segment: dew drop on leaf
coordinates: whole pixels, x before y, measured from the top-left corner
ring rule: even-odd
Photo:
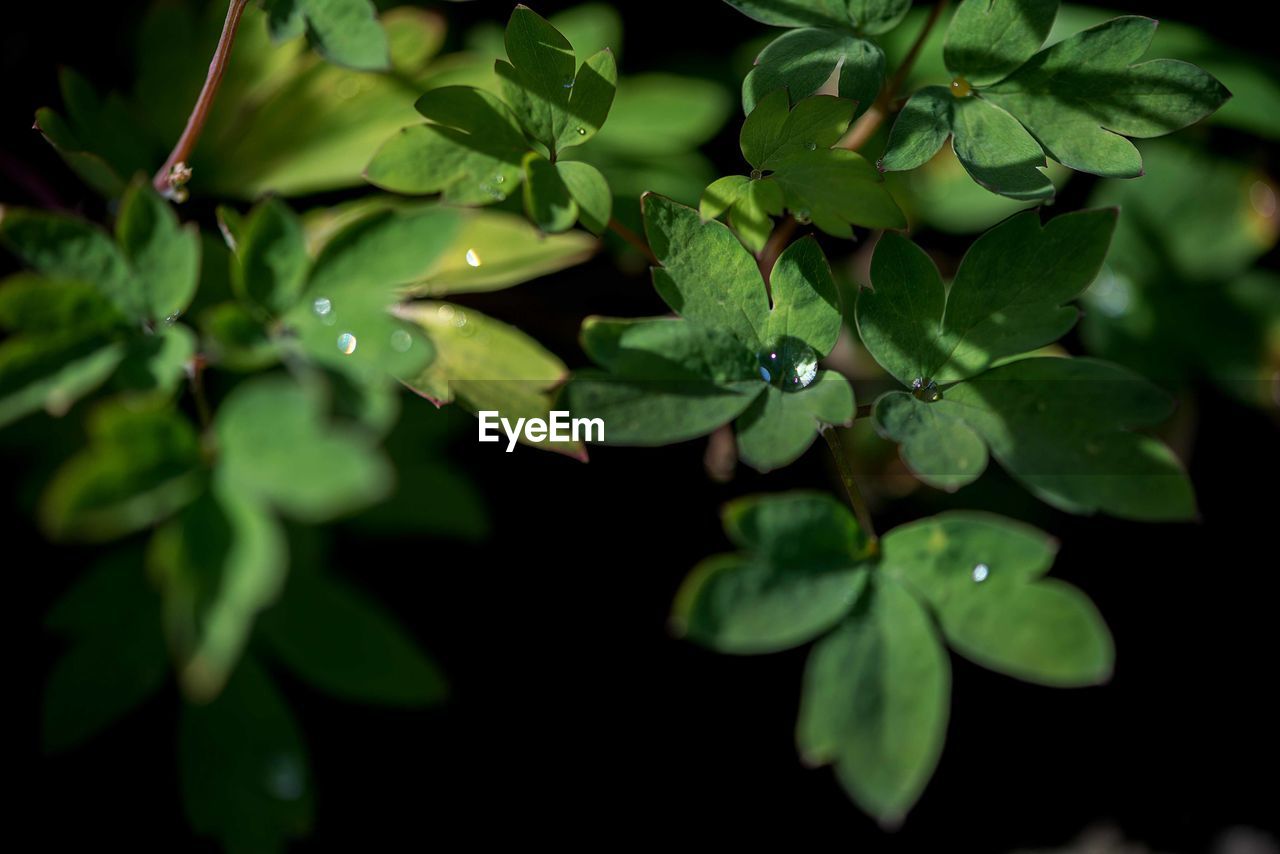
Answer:
[[[963,76],[956,76],[952,81],[950,85],[950,91],[953,96],[957,98],[969,97],[972,93],[972,87]]]
[[[942,395],[935,381],[921,377],[917,377],[913,379],[911,386],[913,396],[919,400],[926,402],[934,402],[941,399]]]
[[[816,150],[817,146],[816,143],[811,141],[805,144],[806,150],[812,151]]]
[[[344,332],[337,338],[337,346],[340,352],[346,355],[351,355],[357,349],[357,341],[356,336],[349,332]]]
[[[314,313],[318,316],[322,318],[329,315],[332,311],[332,304],[329,298],[320,297],[314,300],[312,308]]]
[[[585,128],[584,127],[581,127],[577,128],[577,133],[581,136],[585,136],[587,132]]]
[[[818,367],[818,357],[816,352],[800,339],[785,335],[771,347],[758,355],[761,376],[764,381],[777,386],[785,391],[798,391],[810,385],[816,379]]]
[[[978,563],[973,568],[971,573],[973,581],[976,583],[980,583],[986,580],[989,575],[989,568],[987,564],[983,563]]]
[[[478,254],[474,248],[472,248],[467,250],[465,256],[465,260],[468,265],[472,267],[480,267],[482,262]]]

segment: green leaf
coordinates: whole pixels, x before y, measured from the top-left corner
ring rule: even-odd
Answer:
[[[945,409],[938,408],[910,394],[889,392],[876,402],[874,413],[877,427],[883,435],[901,444],[900,453],[908,468],[919,477],[936,488],[954,491],[974,481],[985,471],[989,457],[986,443],[978,433],[964,421],[948,416]]]
[[[560,359],[520,329],[495,320],[469,308],[443,302],[418,301],[401,309],[399,315],[423,330],[436,348],[438,356],[424,371],[405,380],[409,388],[439,403],[459,400],[468,411],[495,410],[508,419],[525,418],[547,418],[552,408],[551,391],[567,377],[568,369]],[[580,442],[545,442],[533,446],[578,456],[585,454]]]
[[[296,384],[280,377],[266,377],[238,386],[220,407],[214,427],[220,447],[219,476],[227,488],[249,500],[258,499],[303,522],[319,522],[361,507],[387,493],[392,473],[364,433],[327,423],[315,400]]]
[[[1021,679],[1054,686],[1090,685],[1108,680],[1114,656],[1110,635],[1092,603],[1075,588],[1056,580],[1040,580],[1053,561],[1057,543],[1040,531],[999,517],[972,513],[949,513],[893,529],[883,538],[882,570],[913,588],[929,602],[950,645],[974,662]]]
[[[33,274],[18,274],[5,280],[0,290],[0,328],[13,331],[0,345],[0,427],[41,410],[57,415],[64,414],[77,400],[93,391],[113,374],[124,357],[125,346],[116,339],[124,320],[99,290],[89,284],[49,279]]]
[[[415,295],[434,296],[491,291],[532,280],[582,262],[592,256],[599,247],[598,242],[582,231],[551,235],[543,234],[523,217],[508,213],[488,210],[463,212],[459,231],[427,275],[409,290]]]
[[[911,96],[893,123],[884,156],[879,164],[880,168],[889,172],[910,170],[922,166],[936,155],[951,134],[955,98],[942,86],[929,86],[919,90]]]
[[[957,8],[946,34],[944,57],[948,69],[964,77],[971,86],[984,86],[997,82],[1021,66],[1041,47],[1052,28],[1059,4],[1058,0],[1013,0],[1009,2],[993,2],[989,0],[965,0]]]
[[[50,278],[85,282],[98,288],[126,318],[140,320],[145,317],[145,308],[131,279],[128,265],[119,248],[104,231],[78,218],[62,214],[0,207],[0,241],[32,268]]]
[[[780,90],[765,98],[744,124],[740,141],[744,156],[754,168],[752,177],[777,185],[787,206],[801,222],[811,222],[834,236],[849,237],[852,224],[874,227],[903,228],[907,222],[888,192],[878,171],[859,155],[850,151],[832,148],[845,132],[853,113],[854,103],[828,96],[809,97],[788,112],[786,93]]]
[[[106,558],[83,575],[51,609],[45,625],[72,641],[69,650],[57,660],[45,685],[42,713],[42,740],[45,751],[67,750],[93,737],[159,690],[168,672],[168,660],[160,628],[158,600],[148,584],[141,564],[132,552]]]
[[[1117,216],[1114,208],[1062,214],[1042,226],[1036,212],[1020,213],[978,238],[965,256],[949,291],[945,288],[935,266],[925,253],[900,234],[885,234],[877,245],[870,272],[874,289],[860,292],[856,314],[859,333],[873,357],[905,386],[917,380],[943,382],[975,376],[1003,357],[1027,352],[1057,340],[1073,326],[1079,312],[1064,305],[1084,291],[1100,269]]]
[[[378,22],[375,8],[371,0],[267,0],[273,37],[278,40],[297,36],[305,29],[309,42],[328,60],[347,67],[366,70],[387,69],[390,64],[387,36]]]
[[[235,250],[238,262],[233,268],[233,285],[238,295],[273,315],[284,312],[295,304],[302,290],[310,264],[301,224],[289,207],[275,198],[269,198],[255,207],[237,230]]]
[[[686,154],[712,139],[723,125],[731,109],[730,97],[723,87],[714,81],[701,78],[654,72],[619,78],[617,93],[606,124],[592,141],[591,150],[648,160]]]
[[[606,231],[612,214],[613,199],[606,179],[596,167],[584,162],[563,160],[556,163],[555,167],[561,180],[577,205],[579,222],[592,233],[599,235]]]
[[[211,307],[200,316],[200,325],[205,354],[211,363],[228,370],[239,372],[255,372],[263,370],[275,363],[280,356],[275,342],[268,337],[261,323],[240,303],[228,302]]]
[[[287,839],[303,835],[310,828],[313,812],[312,786],[304,742],[290,711],[262,668],[252,660],[242,663],[224,691],[214,702],[203,706],[185,705],[179,726],[179,757],[181,788],[187,816],[198,833],[219,837],[230,850],[279,850]]]
[[[856,409],[852,387],[842,375],[828,371],[818,371],[811,385],[798,395],[772,384],[736,421],[739,455],[744,462],[761,472],[767,472],[787,465],[799,458],[809,447],[825,424],[847,425],[852,422]]]
[[[763,339],[767,324],[768,299],[755,261],[742,247],[725,225],[713,220],[705,223],[694,210],[657,195],[649,194],[642,199],[648,243],[663,266],[653,271],[655,287],[664,300],[680,315],[699,324],[724,327],[745,342],[757,342]]]
[[[616,88],[617,76],[613,55],[607,48],[592,56],[577,69],[572,45],[551,24],[523,5],[519,5],[513,12],[506,29],[505,42],[509,62],[499,60],[495,66],[505,99],[530,137],[538,141],[553,160],[561,149],[582,144],[598,132],[608,114]]]
[[[578,218],[578,206],[555,165],[535,152],[529,152],[525,158],[525,176],[523,194],[525,212],[532,222],[545,232],[552,233],[562,232],[571,228]]]
[[[806,671],[796,740],[804,760],[811,764],[835,763],[838,779],[859,805],[887,825],[898,824],[920,796],[936,765],[945,736],[949,707],[950,663],[925,610],[907,590],[877,573],[856,609],[841,626],[814,647]]]
[[[910,0],[725,0],[732,6],[753,19],[772,26],[795,27],[815,26],[842,29],[853,28],[868,34],[882,33],[897,25],[910,8]]]
[[[975,477],[972,439],[941,439],[934,431],[976,433],[1004,468],[1038,497],[1056,507],[1074,513],[1106,512],[1121,517],[1155,521],[1190,518],[1195,512],[1195,500],[1185,472],[1174,454],[1160,441],[1129,430],[1162,422],[1171,409],[1168,397],[1145,380],[1108,363],[1078,358],[1028,358],[1010,362],[940,391],[941,398],[929,403],[928,421],[918,407],[903,418],[903,392],[891,392],[876,403],[877,426],[891,438],[908,444],[902,453],[908,464],[938,466],[914,471],[923,481],[950,489]]]
[[[139,177],[126,191],[121,201],[116,230],[116,238],[132,269],[134,288],[150,321],[173,320],[188,307],[196,291],[200,268],[200,242],[198,229],[193,223],[183,228],[169,203],[159,196],[146,179]]]
[[[199,494],[204,482],[198,438],[186,420],[156,400],[131,401],[124,398],[101,405],[94,413],[88,427],[88,446],[62,465],[47,487],[41,501],[40,516],[44,528],[54,538],[97,541],[115,538],[150,526],[182,508]]]
[[[153,576],[159,579],[164,598],[165,627],[184,693],[194,702],[208,702],[222,691],[245,650],[258,613],[278,596],[287,568],[287,545],[284,532],[272,514],[254,497],[241,493],[221,472],[216,486],[158,531],[151,543],[148,557]]]
[[[380,147],[366,169],[366,177],[373,185],[395,192],[411,194],[441,193],[444,202],[460,205],[486,205],[508,198],[523,178],[522,162],[528,147],[512,113],[502,102],[489,93],[463,86],[447,86],[426,92],[415,106],[431,123],[404,128]]]
[[[956,100],[952,115],[954,152],[961,163],[978,184],[995,193],[1019,200],[1040,201],[1050,199],[1056,190],[1045,171],[1047,162],[1040,143],[1011,115],[996,103],[974,98]]]
[[[745,653],[768,652],[799,645],[831,627],[851,608],[866,584],[867,539],[845,507],[827,495],[810,491],[738,499],[725,507],[723,517],[726,533],[744,552],[716,556],[701,562],[684,581],[674,603],[672,622],[678,632],[699,643],[724,652]]]
[[[293,573],[281,601],[263,616],[262,635],[273,655],[305,681],[326,692],[348,700],[399,706],[420,706],[436,704],[444,698],[446,687],[442,674],[391,615],[359,591],[320,571],[300,571]]]
[[[134,336],[127,343],[124,357],[120,364],[113,381],[113,386],[133,392],[156,393],[171,398],[188,379],[188,372],[197,354],[197,342],[195,334],[183,324],[165,324],[152,334]]]
[[[1152,19],[1128,15],[1091,28],[1042,50],[1015,72],[985,92],[984,97],[1015,115],[1058,161],[1074,169],[1115,177],[1135,177],[1142,171],[1140,154],[1124,137],[1145,138],[1164,135],[1193,124],[1225,103],[1230,93],[1211,75],[1188,63],[1164,59],[1139,62],[1149,46],[1157,25]]]
[[[832,29],[797,29],[779,36],[760,53],[741,87],[744,113],[750,114],[763,98],[783,89],[795,103],[823,91],[831,78],[838,71],[835,94],[856,103],[858,113],[868,108],[879,93],[884,73],[884,55],[879,46],[850,32]]]
[[[730,210],[730,225],[747,248],[757,254],[763,250],[773,229],[772,217],[785,213],[785,202],[779,185],[773,181],[755,180],[740,175],[721,178],[709,185],[703,193],[699,208],[702,219],[713,219]]]

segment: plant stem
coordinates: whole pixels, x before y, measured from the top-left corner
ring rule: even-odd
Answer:
[[[838,428],[833,425],[822,425],[820,432],[827,443],[839,473],[851,506],[860,525],[874,543],[878,539],[868,507],[858,487],[851,467],[838,434]]]
[[[249,0],[230,0],[227,14],[219,40],[210,64],[205,81],[182,133],[166,161],[154,177],[153,183],[157,191],[167,196],[173,196],[186,180],[182,173],[205,125],[228,62],[241,17]]]
[[[888,116],[897,95],[910,73],[926,40],[948,4],[947,0],[938,0],[931,10],[920,32],[906,55],[873,104],[858,120],[836,147],[856,151],[868,142]]]
[[[798,222],[792,215],[787,215],[774,229],[766,243],[757,257],[758,265],[762,276],[771,295],[770,280],[772,270],[778,258],[794,234],[798,226]]]
[[[661,266],[661,262],[652,251],[645,240],[625,225],[615,218],[611,218],[608,224],[609,229],[613,231],[631,246],[639,252],[654,266]]]
[[[189,383],[196,406],[198,417],[203,431],[207,431],[211,425],[212,421],[211,414],[204,388],[203,373],[206,366],[206,361],[203,353],[197,353],[188,368]]]

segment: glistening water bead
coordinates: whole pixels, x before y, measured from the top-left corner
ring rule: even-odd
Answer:
[[[797,391],[807,387],[816,379],[818,368],[818,357],[815,351],[802,341],[793,337],[787,336],[780,339],[773,346],[759,354],[759,366],[761,378],[785,391]]]
[[[986,580],[989,575],[989,567],[984,563],[978,563],[973,567],[971,575],[974,582],[976,583],[980,583]]]
[[[953,96],[957,98],[964,98],[972,95],[972,88],[968,81],[962,76],[956,76],[952,81],[950,85],[950,91]]]
[[[351,333],[347,332],[340,335],[337,340],[337,346],[340,352],[345,355],[351,355],[356,350],[357,344],[356,336]]]

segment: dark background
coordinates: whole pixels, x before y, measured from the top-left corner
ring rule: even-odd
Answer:
[[[902,830],[885,835],[841,791],[828,771],[802,769],[791,742],[805,650],[748,659],[716,655],[670,638],[664,624],[677,583],[699,557],[728,548],[719,530],[718,506],[738,494],[798,487],[838,489],[821,448],[768,478],[743,470],[730,485],[713,484],[702,473],[702,442],[655,450],[594,449],[588,466],[521,447],[514,455],[472,441],[469,421],[450,453],[484,491],[497,535],[478,545],[434,539],[370,540],[339,534],[329,560],[393,609],[450,674],[454,700],[442,710],[408,713],[344,704],[283,680],[309,743],[318,790],[316,831],[301,850],[345,849],[359,843],[548,839],[583,843],[786,840],[806,847],[824,839],[870,851],[1004,850],[1065,844],[1091,825],[1107,824],[1162,851],[1208,851],[1224,829],[1242,824],[1278,832],[1277,570],[1275,413],[1258,413],[1201,388],[1191,420],[1197,431],[1190,466],[1204,518],[1195,524],[1153,525],[1059,515],[1020,492],[994,469],[959,500],[1033,521],[1065,543],[1054,572],[1092,595],[1114,631],[1118,650],[1115,678],[1105,687],[1067,691],[1025,685],[954,658],[952,721],[938,772]],[[17,823],[52,847],[111,838],[145,850],[195,847],[182,815],[173,750],[178,699],[175,687],[84,748],[52,759],[39,754],[40,685],[60,646],[39,627],[43,612],[85,562],[89,553],[47,546],[23,515],[21,489],[6,489],[4,512],[12,710],[10,779],[21,789]],[[129,83],[131,35],[143,3],[10,3],[0,32],[0,201],[36,205],[44,193],[98,216],[97,204],[30,127],[35,107],[57,103],[56,68],[73,65],[103,90]],[[576,366],[583,363],[573,338],[585,313],[640,315],[662,310],[645,277],[626,276],[603,256],[586,265],[475,303],[484,310],[519,322]],[[676,67],[723,55],[766,30],[719,2],[624,3],[627,71]],[[1248,4],[1127,2],[1108,6],[1197,24],[1228,43],[1274,56],[1274,32]],[[875,510],[881,531],[946,505],[938,494],[920,494]],[[503,20],[508,2],[442,4],[451,21]],[[738,168],[735,121],[708,150],[725,170]],[[3,458],[7,483],[31,473],[19,460]],[[1088,181],[1077,179],[1065,204],[1079,203]],[[546,15],[572,3],[539,2]]]

